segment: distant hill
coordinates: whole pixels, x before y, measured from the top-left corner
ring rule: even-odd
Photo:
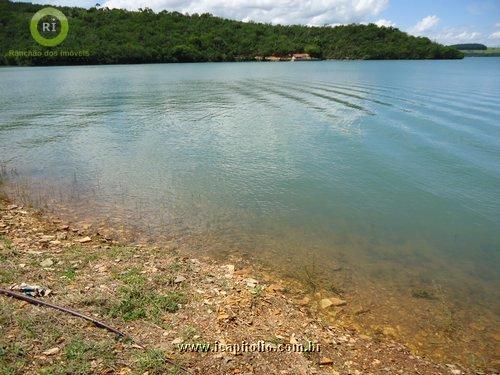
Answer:
[[[472,44],[460,44],[450,45],[449,47],[455,48],[459,50],[471,50],[469,51],[476,50],[487,50],[488,47],[482,44],[474,43],[470,43]]]
[[[97,8],[58,7],[68,18],[70,27],[68,36],[64,42],[56,47],[41,47],[32,39],[28,25],[34,13],[46,6],[0,0],[0,64],[9,65],[98,64],[178,62],[233,61],[255,60],[256,56],[283,56],[303,52],[320,59],[453,59],[462,58],[463,54],[456,49],[435,43],[424,37],[411,36],[395,28],[379,27],[373,24],[329,27],[286,26],[234,21],[205,14],[184,15],[180,13],[164,11],[156,13],[149,9],[130,11],[118,9]],[[89,51],[81,56],[50,57],[40,56],[5,56],[11,50],[47,51],[47,49],[57,52]]]
[[[463,50],[461,51],[465,56],[470,57],[500,57],[500,48],[491,48],[489,47],[485,50]]]

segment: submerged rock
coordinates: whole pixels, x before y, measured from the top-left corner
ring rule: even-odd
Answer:
[[[347,302],[339,298],[335,297],[329,297],[331,298],[327,298],[321,299],[320,303],[320,307],[323,309],[330,308],[328,307],[335,306],[343,306],[347,304]]]
[[[347,304],[347,302],[346,301],[336,297],[333,297],[329,299],[331,300],[331,301],[334,306],[343,306]]]
[[[333,305],[333,303],[329,300],[331,299],[325,298],[320,301],[320,307],[323,309],[325,309]]]

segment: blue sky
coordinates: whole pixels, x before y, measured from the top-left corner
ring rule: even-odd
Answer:
[[[415,35],[423,35],[444,44],[478,42],[493,46],[500,46],[500,0],[308,0],[166,0],[99,0],[101,6],[135,9],[142,7],[148,7],[157,11],[165,9],[191,13],[200,13],[209,12],[216,15],[233,19],[286,24],[332,25],[356,22],[361,23],[372,22],[382,25],[392,25]],[[80,0],[38,0],[30,2],[43,4],[64,5],[73,5],[85,7],[95,6],[96,1]]]

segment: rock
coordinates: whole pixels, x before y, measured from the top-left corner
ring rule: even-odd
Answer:
[[[292,334],[289,341],[290,343],[290,344],[294,345],[298,344],[298,342],[296,338],[295,339],[295,334]]]
[[[173,345],[177,345],[182,343],[183,341],[183,339],[181,338],[177,338],[175,339],[170,343]]]
[[[8,210],[14,210],[18,208],[18,206],[14,204],[10,205],[9,205],[5,208]]]
[[[446,364],[446,366],[450,369],[450,373],[454,375],[461,375],[464,373],[459,369],[458,369],[456,365],[452,364]]]
[[[325,309],[333,305],[332,301],[330,299],[326,298],[325,298],[320,301],[320,307],[323,309]]]
[[[82,243],[87,243],[92,241],[92,240],[89,236],[85,236],[87,237],[84,237],[80,239],[77,240],[77,242]]]
[[[58,228],[58,230],[65,231],[69,229],[69,225],[60,225]]]
[[[334,361],[331,359],[327,357],[322,357],[320,360],[319,364],[322,366],[331,365],[333,365]]]
[[[43,243],[47,243],[55,239],[55,236],[49,235],[44,235],[40,238],[39,242]]]
[[[320,300],[320,307],[323,309],[330,308],[328,307],[335,306],[343,306],[347,304],[347,302],[339,298],[335,297],[330,297],[332,298],[325,298]]]
[[[253,288],[257,287],[255,286],[260,282],[257,280],[252,278],[248,278],[244,280],[247,286]]]
[[[45,268],[46,267],[50,267],[54,264],[52,260],[53,259],[48,258],[44,260],[40,263],[40,266]]]
[[[343,306],[347,304],[347,302],[346,301],[336,297],[331,297],[330,300],[334,306]]]
[[[56,347],[49,349],[43,352],[42,354],[48,356],[54,355],[60,352],[60,348]]]
[[[174,283],[178,284],[183,282],[187,279],[186,278],[180,275],[176,277],[174,281]]]

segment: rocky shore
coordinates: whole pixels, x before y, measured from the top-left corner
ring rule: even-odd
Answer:
[[[277,278],[240,259],[228,259],[224,264],[202,255],[196,258],[180,249],[175,243],[162,247],[122,244],[93,231],[2,200],[0,204],[0,289],[18,288],[22,284],[40,287],[37,297],[56,305],[70,308],[106,323],[127,335],[127,339],[117,339],[114,334],[71,315],[0,295],[0,374],[172,374],[189,372],[195,374],[466,374],[496,373],[493,369],[483,372],[464,368],[457,364],[442,364],[414,355],[404,346],[383,335],[371,337],[325,320],[326,312],[342,309],[349,301],[326,295],[307,295],[299,285]]]

